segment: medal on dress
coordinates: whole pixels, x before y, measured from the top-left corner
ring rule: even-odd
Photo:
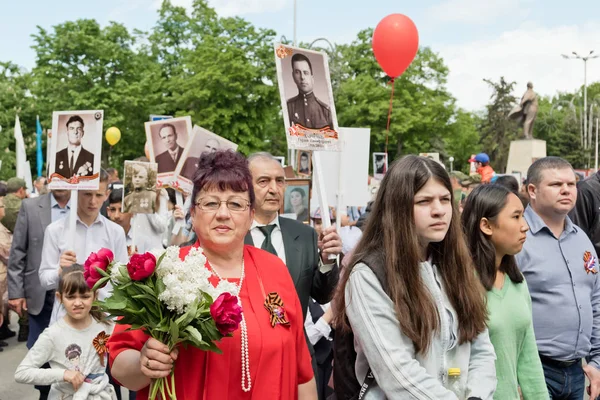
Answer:
[[[286,317],[285,312],[284,305],[282,300],[278,293],[274,292],[270,292],[267,296],[264,303],[264,306],[270,314],[270,320],[272,327],[274,327],[279,324],[286,326],[290,324]]]
[[[105,366],[104,359],[104,355],[107,354],[106,343],[107,343],[110,336],[105,333],[105,331],[101,331],[93,340],[93,345],[97,353],[100,358],[100,362],[102,366]]]
[[[596,258],[592,255],[590,251],[585,251],[583,257],[584,263],[584,267],[587,274],[591,273],[596,274],[598,273],[597,266],[597,262]]]

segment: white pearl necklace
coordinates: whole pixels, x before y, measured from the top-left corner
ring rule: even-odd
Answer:
[[[248,340],[247,327],[243,310],[242,312],[242,320],[240,324],[241,335],[241,365],[242,371],[241,387],[244,392],[250,392],[252,386],[249,361]],[[242,306],[242,301],[240,295],[245,273],[244,261],[242,258],[241,274],[239,283],[237,285],[237,295],[240,306]],[[220,280],[224,280],[216,270],[211,266],[213,272]]]

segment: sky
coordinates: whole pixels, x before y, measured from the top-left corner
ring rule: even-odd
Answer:
[[[600,1],[594,0],[382,0],[296,0],[297,12],[297,39],[306,43],[318,38],[325,38],[334,43],[350,43],[363,28],[374,27],[387,14],[402,13],[413,19],[419,31],[420,45],[429,47],[443,58],[450,71],[447,86],[462,108],[471,111],[483,110],[492,92],[483,79],[497,80],[502,76],[517,83],[514,94],[519,97],[525,92],[528,80],[534,84],[534,90],[542,95],[552,95],[560,91],[573,91],[582,86],[584,78],[584,62],[580,60],[566,60],[560,56],[574,51],[583,56],[594,50],[600,55]],[[104,25],[111,21],[121,22],[131,29],[150,30],[155,23],[160,0],[20,0],[0,0],[2,19],[0,26],[0,61],[11,61],[29,69],[35,65],[35,53],[31,48],[38,25],[46,29],[65,21],[91,17]],[[278,35],[293,39],[294,0],[209,0],[210,4],[223,16],[241,16],[257,26],[274,29]],[[587,82],[600,81],[600,58],[588,61]],[[193,0],[171,0],[174,4],[189,7]]]

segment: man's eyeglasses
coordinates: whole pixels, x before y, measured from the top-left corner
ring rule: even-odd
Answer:
[[[213,212],[217,211],[220,207],[222,203],[225,203],[229,211],[236,212],[240,212],[245,211],[249,208],[250,204],[248,200],[237,198],[230,199],[225,201],[221,201],[217,199],[211,198],[198,199],[200,200],[194,204],[201,210],[207,212]]]

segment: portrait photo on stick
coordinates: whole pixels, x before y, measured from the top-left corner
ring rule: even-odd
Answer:
[[[381,180],[387,171],[388,165],[387,153],[373,153],[372,158],[373,156],[373,171],[374,177]]]
[[[54,112],[52,129],[53,135],[48,153],[49,167],[49,189],[86,190],[93,190],[98,188],[103,134],[102,128],[103,120],[103,110],[87,110],[85,111],[64,111]]]
[[[151,214],[157,211],[156,191],[157,189],[157,164],[149,162],[125,161],[124,168],[124,193],[122,207],[123,213],[142,213]]]
[[[338,134],[338,127],[327,57],[326,53],[282,45],[275,43],[275,54],[279,88],[285,126],[287,131],[288,147],[294,149],[339,151]]]
[[[310,176],[312,173],[312,152],[308,151],[298,150],[296,154],[297,159],[296,162],[296,167],[298,175]]]
[[[199,161],[202,154],[215,152],[219,150],[228,150],[237,151],[238,145],[214,133],[196,125],[193,129],[193,136],[189,145],[186,149],[180,162],[181,166],[178,169],[179,173],[178,180],[179,186],[185,193],[191,193],[193,176],[198,168]]]
[[[192,132],[191,118],[189,116],[144,123],[145,127],[150,161],[155,162],[158,166],[158,176],[159,186],[169,186],[174,179],[178,171],[177,169]]]

